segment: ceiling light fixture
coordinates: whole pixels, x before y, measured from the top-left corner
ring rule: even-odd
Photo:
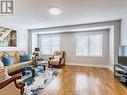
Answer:
[[[57,15],[61,14],[61,10],[60,9],[56,7],[53,7],[49,9],[49,13],[53,15]]]

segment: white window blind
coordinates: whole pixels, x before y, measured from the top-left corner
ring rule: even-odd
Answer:
[[[76,56],[102,56],[102,40],[103,34],[85,34],[83,35],[77,35],[76,38]]]
[[[59,40],[60,40],[59,36],[55,36],[57,35],[53,36],[55,35],[51,36],[53,35],[49,36],[41,36],[41,50],[42,54],[46,54],[49,55],[55,53],[53,52],[59,50]]]

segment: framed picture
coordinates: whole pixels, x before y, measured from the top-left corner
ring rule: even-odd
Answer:
[[[16,47],[17,45],[17,34],[16,30],[11,29],[3,27],[0,27],[0,47]]]

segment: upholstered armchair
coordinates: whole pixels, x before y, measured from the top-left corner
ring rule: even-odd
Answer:
[[[52,67],[56,67],[63,68],[61,67],[65,66],[65,52],[63,51],[55,51],[53,57],[51,59],[50,57],[48,63],[49,67],[54,66]]]
[[[24,90],[24,86],[26,86],[21,82],[17,82],[17,80],[21,79],[21,76],[16,75],[10,76],[9,77],[7,73],[3,74],[5,73],[1,73],[2,72],[5,71],[0,68],[1,69],[0,72],[1,74],[0,75],[0,95],[23,95]]]

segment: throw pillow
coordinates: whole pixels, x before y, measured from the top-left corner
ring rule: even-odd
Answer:
[[[16,64],[17,62],[16,58],[13,56],[11,56],[13,60],[13,63]]]
[[[20,56],[19,52],[16,52],[14,56],[16,60],[15,64],[16,63],[20,62]]]
[[[6,57],[4,57],[3,56],[2,61],[4,65],[4,66],[8,66],[12,64],[13,64],[13,58],[10,56]]]
[[[4,66],[2,61],[0,59],[0,68]]]
[[[8,57],[10,55],[6,52],[4,52],[2,56],[3,57]]]
[[[30,61],[30,56],[25,54],[24,55],[20,55],[20,62]]]
[[[58,56],[54,56],[55,61],[56,60],[59,60],[61,57],[59,54]]]
[[[0,68],[0,83],[3,82],[9,78],[10,78],[10,77],[7,72],[7,69],[3,68]]]

